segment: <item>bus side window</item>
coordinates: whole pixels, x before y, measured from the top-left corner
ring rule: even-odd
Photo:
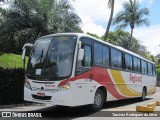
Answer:
[[[87,45],[82,45],[82,47],[84,50],[84,56],[83,60],[77,62],[77,64],[76,73],[80,73],[90,69],[90,68],[92,65],[92,54],[91,56],[92,51],[91,46]]]
[[[152,72],[153,72],[152,69],[152,64],[150,63],[148,63],[148,75],[153,75]]]
[[[153,76],[156,76],[156,68],[154,64],[153,65]]]
[[[132,60],[132,56],[128,54],[125,54],[125,68],[128,72],[129,69],[131,72],[132,69],[132,65],[133,67],[132,63],[133,65]]]

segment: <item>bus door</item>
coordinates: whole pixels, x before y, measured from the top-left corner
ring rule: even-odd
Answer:
[[[83,60],[81,60],[77,61],[76,72],[76,76],[78,76],[83,79],[81,79],[77,80],[76,83],[76,104],[79,105],[86,104],[90,104],[92,99],[91,96],[93,95],[91,95],[93,91],[92,90],[92,75],[90,71],[90,70],[92,66],[92,48],[91,44],[87,44],[86,41],[87,43],[87,38],[81,38],[82,46],[80,47],[84,49],[84,55]]]

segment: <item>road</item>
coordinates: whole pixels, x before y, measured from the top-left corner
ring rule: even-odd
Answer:
[[[27,106],[11,107],[10,108],[0,107],[0,111],[18,111],[39,112],[46,113],[46,112],[53,116],[60,117],[64,116],[64,119],[78,119],[83,120],[84,118],[89,120],[93,119],[97,120],[98,119],[106,119],[107,117],[107,115],[112,115],[113,112],[117,111],[121,113],[121,112],[126,111],[136,111],[136,106],[142,105],[146,106],[149,103],[156,102],[154,101],[160,100],[160,87],[157,87],[157,91],[156,94],[152,95],[153,96],[148,96],[146,100],[144,101],[143,102],[136,98],[137,99],[132,99],[116,101],[109,102],[105,103],[103,108],[102,110],[98,112],[94,112],[90,111],[89,106],[84,106],[71,108],[67,107],[54,106],[39,104],[31,105]],[[155,111],[160,111],[160,107],[156,107]],[[117,118],[120,120],[126,120],[124,119],[126,118],[122,119],[124,117]],[[109,117],[107,118],[111,120],[114,117]],[[157,117],[155,117],[155,119],[160,119]],[[145,120],[149,119],[147,118],[145,118]],[[43,119],[42,117],[41,119]],[[48,119],[50,119],[49,117]]]

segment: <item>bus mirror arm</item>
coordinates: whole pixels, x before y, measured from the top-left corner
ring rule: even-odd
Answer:
[[[79,49],[78,60],[83,60],[84,54],[84,49],[81,48]]]
[[[78,43],[79,47],[80,50],[82,44],[80,40]]]
[[[26,59],[25,58],[26,48],[24,48],[22,54],[22,60]]]

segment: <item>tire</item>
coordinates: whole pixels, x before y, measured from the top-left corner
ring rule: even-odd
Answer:
[[[101,110],[102,106],[103,108],[104,99],[104,95],[102,90],[100,89],[98,89],[95,94],[94,99],[94,104],[91,105],[91,107],[93,111],[97,111]]]
[[[142,91],[141,101],[145,101],[146,99],[146,89],[144,87]]]

